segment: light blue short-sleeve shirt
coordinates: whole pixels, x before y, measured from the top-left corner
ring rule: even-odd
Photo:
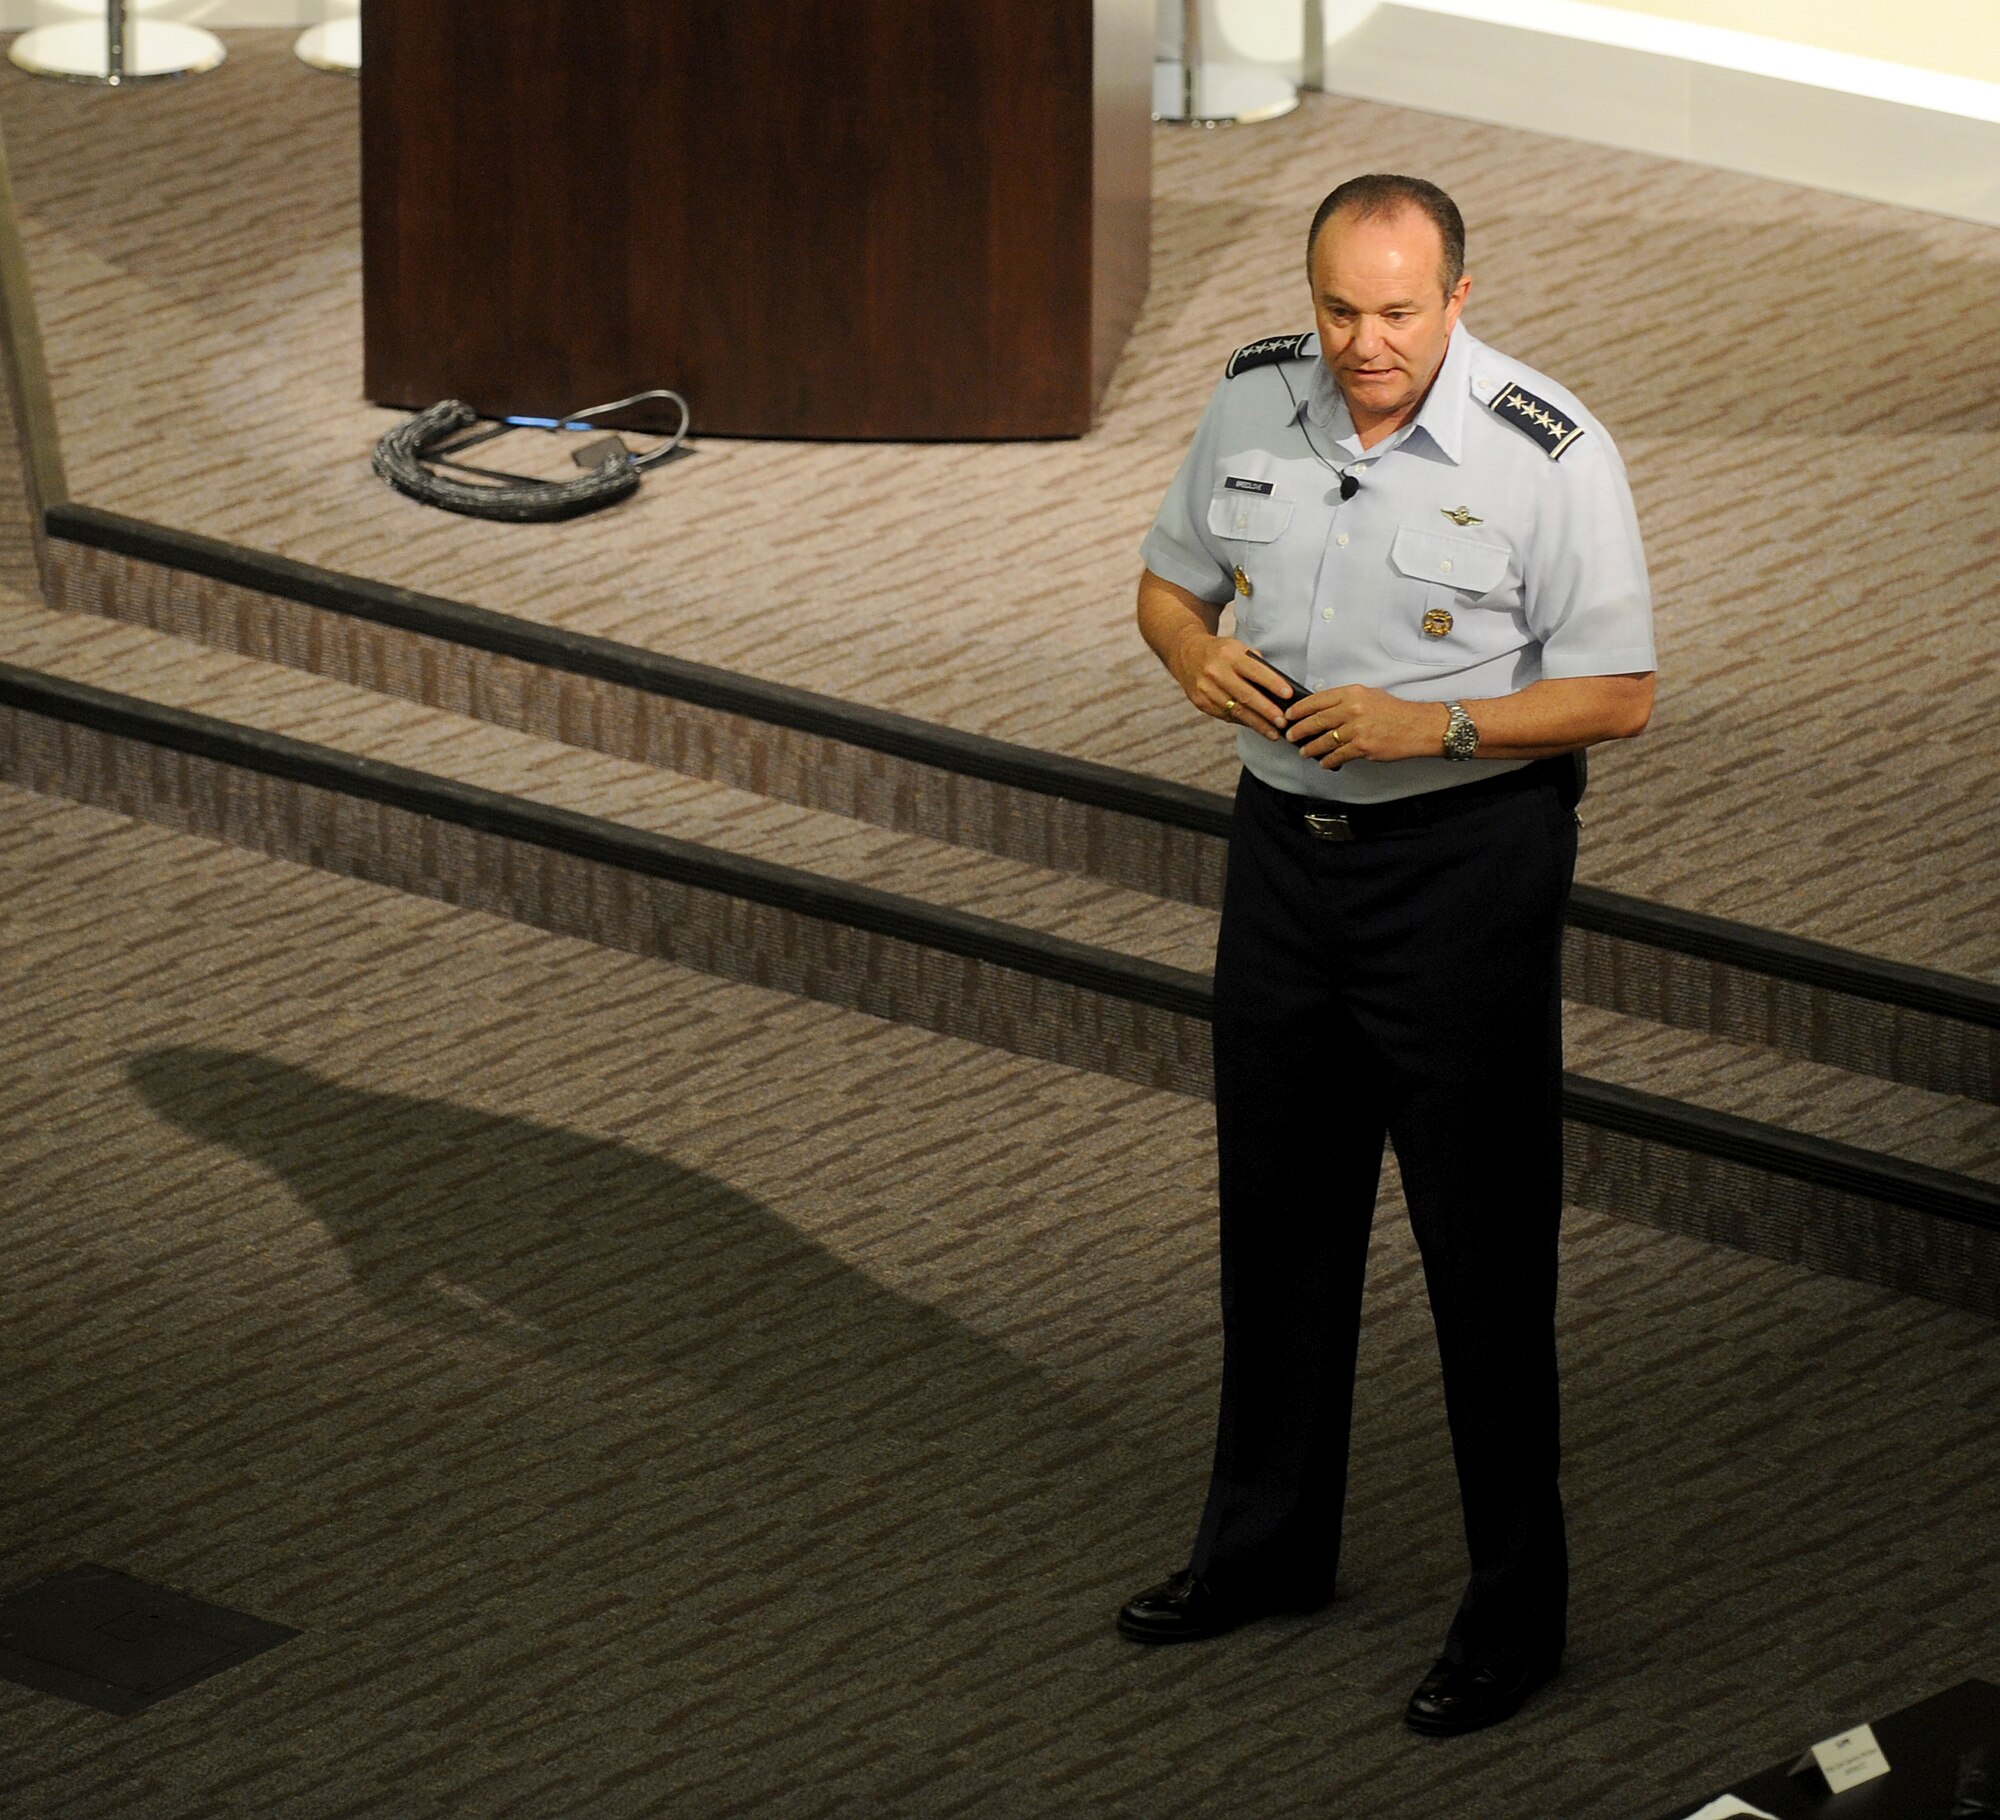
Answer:
[[[1235,603],[1236,635],[1313,691],[1354,683],[1382,688],[1412,700],[1480,699],[1515,693],[1540,679],[1650,672],[1655,666],[1648,579],[1629,484],[1611,437],[1564,387],[1477,341],[1460,323],[1418,417],[1366,452],[1314,336],[1299,337],[1286,357],[1249,365],[1218,385],[1141,552],[1148,569],[1213,604]],[[1243,731],[1238,744],[1245,767],[1277,788],[1338,801],[1378,801],[1464,783],[1523,761],[1420,759],[1384,763],[1353,761],[1331,773],[1289,747]],[[1360,483],[1343,501],[1339,476],[1326,462]]]

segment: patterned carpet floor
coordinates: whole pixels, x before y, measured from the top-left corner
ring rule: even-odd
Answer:
[[[1509,1727],[1461,1742],[1416,1739],[1397,1717],[1458,1596],[1457,1509],[1420,1271],[1391,1172],[1373,1242],[1346,1558],[1335,1606],[1190,1651],[1139,1652],[1110,1630],[1119,1599],[1182,1561],[1204,1479],[1218,1368],[1208,1112],[1190,1100],[887,1023],[0,786],[1,1379],[14,1467],[0,1491],[0,1592],[89,1559],[299,1628],[295,1641],[127,1720],[0,1682],[0,1811],[69,1820],[956,1816],[1365,1814],[1387,1820],[1638,1820],[1971,1674],[2000,1680],[2000,1336],[1978,1316],[1570,1208],[1562,1312],[1576,1602],[1567,1672]],[[354,88],[292,61],[287,33],[239,33],[215,76],[113,97],[0,74],[0,105],[77,497],[90,503],[1006,737],[1222,788],[1228,753],[1184,713],[1128,629],[1136,544],[1225,350],[1302,320],[1293,241],[1328,183],[1365,166],[1428,170],[1459,193],[1473,222],[1477,330],[1582,391],[1626,449],[1654,555],[1666,681],[1656,730],[1602,765],[1583,860],[1596,882],[1987,978],[2000,976],[1992,644],[1979,635],[2000,514],[1984,477],[2000,447],[2000,233],[1706,170],[1322,96],[1259,132],[1158,138],[1155,287],[1095,431],[1075,444],[923,448],[705,442],[619,513],[561,528],[471,526],[394,499],[366,471],[385,414],[361,401]],[[908,887],[1198,967],[1209,924],[1199,913],[844,823],[35,603],[10,502],[0,499],[0,655],[749,852]],[[1573,1064],[1991,1177],[2000,1166],[1993,1111],[1573,1010]]]
[[[1217,1368],[1206,1112],[1188,1101],[731,984],[78,807],[0,788],[0,961],[10,985],[0,1077],[9,1133],[0,1323],[13,1466],[0,1500],[9,1585],[92,1559],[303,1630],[295,1641],[127,1720],[0,1684],[0,1786],[8,1813],[57,1816],[915,1816],[1370,1814],[1461,1820],[1641,1819],[1864,1717],[2000,1665],[1989,1619],[2000,1597],[2000,1347],[1990,1321],[1571,1209],[1563,1306],[1576,1603],[1570,1668],[1514,1725],[1458,1743],[1415,1739],[1397,1717],[1451,1610],[1462,1568],[1421,1272],[1391,1183],[1375,1236],[1343,1596],[1319,1618],[1268,1622],[1202,1649],[1145,1654],[1111,1634],[1117,1600],[1182,1557],[1203,1479]]]

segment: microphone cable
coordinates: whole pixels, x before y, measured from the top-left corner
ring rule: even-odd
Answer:
[[[1299,401],[1288,376],[1279,364],[1278,374],[1287,391],[1293,405],[1293,417],[1306,441],[1309,449],[1319,462],[1338,477],[1340,499],[1344,502],[1352,499],[1361,488],[1361,481],[1357,475],[1340,467],[1319,451],[1312,437]]]
[[[464,515],[517,523],[561,521],[620,501],[636,491],[645,472],[669,459],[683,445],[691,422],[687,400],[671,390],[655,388],[553,419],[525,416],[486,420],[465,402],[449,398],[427,408],[383,436],[374,447],[372,470],[395,489],[418,501]],[[482,468],[451,459],[464,451],[519,428],[575,432],[603,427],[594,421],[653,398],[669,401],[678,409],[680,424],[655,447],[635,456],[616,432],[575,451],[572,458],[589,471],[574,481],[554,481]],[[437,470],[446,468],[484,477],[482,483],[459,480]],[[491,426],[466,436],[458,433],[484,421]]]

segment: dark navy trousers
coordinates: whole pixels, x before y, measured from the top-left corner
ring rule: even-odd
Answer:
[[[1398,1160],[1436,1328],[1471,1576],[1444,1647],[1451,1658],[1538,1660],[1561,1651],[1567,1595],[1554,1315],[1562,1180],[1560,950],[1577,837],[1558,761],[1356,815],[1357,839],[1329,843],[1307,832],[1301,811],[1317,805],[1244,775],[1237,792],[1215,975],[1214,1032],[1224,1359],[1215,1464],[1191,1565],[1224,1595],[1271,1603],[1309,1602],[1331,1591],[1339,1558],[1363,1280],[1385,1136]]]

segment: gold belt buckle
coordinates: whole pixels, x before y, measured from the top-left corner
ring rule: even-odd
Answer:
[[[1317,839],[1340,842],[1352,841],[1355,837],[1353,826],[1346,815],[1341,813],[1305,811],[1304,819],[1308,832]]]

